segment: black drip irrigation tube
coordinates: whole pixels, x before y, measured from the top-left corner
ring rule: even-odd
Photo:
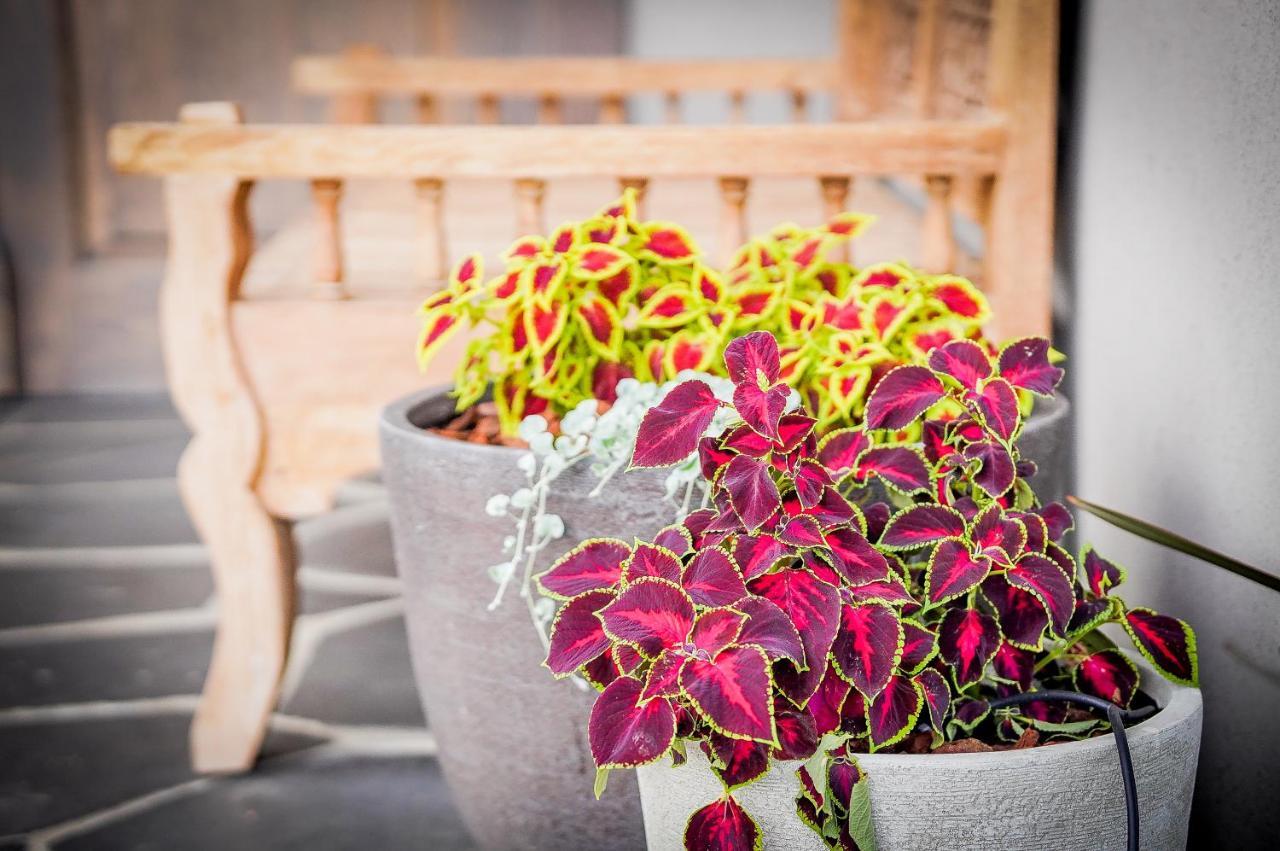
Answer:
[[[1155,711],[1156,707],[1149,706],[1134,710],[1126,710],[1106,700],[1090,695],[1062,690],[1043,690],[1012,695],[988,702],[991,710],[1043,701],[1057,701],[1075,703],[1105,712],[1115,737],[1123,782],[1127,817],[1127,851],[1139,851],[1139,812],[1135,777],[1124,724],[1140,721]]]

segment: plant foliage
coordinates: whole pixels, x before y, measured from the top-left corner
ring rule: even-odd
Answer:
[[[538,414],[559,418],[588,398],[614,402],[618,382],[625,378],[661,384],[688,370],[718,371],[729,342],[751,331],[767,330],[780,341],[779,375],[799,391],[804,406],[821,427],[859,422],[869,386],[901,363],[922,363],[929,350],[953,339],[981,339],[979,327],[990,315],[985,299],[968,280],[952,276],[928,276],[901,263],[882,263],[859,269],[840,258],[845,244],[869,227],[872,217],[847,212],[814,229],[785,224],[741,247],[726,273],[709,268],[691,237],[678,224],[637,220],[634,195],[630,192],[589,220],[563,224],[548,236],[523,236],[507,250],[502,271],[486,282],[479,254],[467,257],[452,271],[448,286],[425,301],[417,356],[424,367],[451,337],[468,327],[486,326],[488,332],[470,341],[454,381],[459,410],[477,402],[492,385],[504,433],[514,434],[523,417]]]
[[[797,813],[833,848],[871,847],[867,786],[855,754],[896,749],[912,733],[930,734],[933,746],[982,731],[1012,741],[1030,726],[1051,738],[1088,736],[1104,721],[1070,719],[1064,706],[1042,703],[992,712],[987,701],[1013,693],[1067,685],[1127,706],[1140,685],[1138,670],[1100,631],[1102,623],[1119,623],[1154,668],[1178,683],[1198,681],[1194,633],[1178,619],[1128,605],[1115,594],[1124,570],[1088,549],[1076,560],[1061,544],[1073,520],[1061,504],[1040,505],[1028,482],[1035,466],[1018,458],[1019,390],[1049,396],[1062,377],[1043,339],[1016,340],[993,354],[974,340],[953,340],[933,350],[925,364],[900,365],[873,383],[863,425],[818,436],[815,416],[783,410],[785,355],[771,334],[755,331],[727,345],[724,366],[735,386],[731,406],[695,379],[678,386],[644,416],[631,462],[634,467],[661,466],[696,451],[709,488],[709,504],[647,542],[594,539],[569,553],[538,578],[542,589],[565,602],[554,622],[546,665],[557,677],[577,673],[600,689],[588,726],[592,752],[601,770],[637,766],[669,756],[680,763],[690,742],[703,750],[724,787],[724,797],[691,815],[685,835],[687,848],[754,848],[760,840],[760,828],[733,798],[733,790],[763,777],[773,760],[801,760]],[[704,436],[707,424],[728,406],[736,421],[718,437]]]

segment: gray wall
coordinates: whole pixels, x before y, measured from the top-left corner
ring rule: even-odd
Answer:
[[[1078,492],[1085,497],[1150,519],[1274,572],[1280,565],[1280,355],[1276,344],[1280,321],[1280,4],[1263,0],[1127,0],[1089,3],[1080,17],[1076,99],[1065,166],[1061,242],[1075,294],[1074,339],[1069,343],[1078,415]],[[1169,554],[1093,522],[1086,535],[1132,570],[1127,601],[1150,604],[1191,621],[1198,630],[1207,724],[1192,828],[1205,847],[1274,847],[1280,821],[1280,596],[1211,567]]]

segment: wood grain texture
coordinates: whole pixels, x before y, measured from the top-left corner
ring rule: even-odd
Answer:
[[[291,83],[300,92],[329,96],[353,92],[398,95],[429,93],[437,95],[474,96],[490,92],[538,97],[549,92],[564,96],[602,96],[672,91],[830,91],[838,80],[835,63],[828,59],[657,59],[615,56],[493,57],[380,56],[308,55],[296,58],[291,67]]]
[[[192,762],[198,772],[243,771],[253,765],[275,703],[286,656],[294,609],[293,548],[288,526],[267,511],[257,492],[265,455],[266,437],[258,399],[246,376],[243,357],[231,330],[230,313],[252,246],[247,210],[250,183],[229,177],[177,175],[166,178],[165,193],[169,213],[170,259],[161,293],[161,326],[167,376],[173,400],[193,436],[179,463],[178,476],[183,502],[208,549],[217,590],[219,617],[211,664],[191,732]],[[227,111],[226,121],[236,120],[235,111]]]
[[[1058,38],[1058,5],[1056,0],[994,0],[989,73],[989,109],[1006,117],[1011,131],[1003,165],[995,181],[991,195],[984,278],[993,309],[995,330],[1008,335],[1051,334],[1053,267],[1053,216]]]
[[[1001,168],[1005,135],[1003,120],[966,121],[884,121],[820,125],[677,127],[614,126],[458,127],[248,125],[228,128],[158,123],[132,123],[115,126],[108,137],[111,163],[122,172],[151,174],[184,173],[228,174],[251,178],[376,177],[463,177],[532,178],[583,177],[622,173],[651,176],[697,176],[726,171],[753,176],[810,176],[818,174],[993,174]]]
[[[416,336],[419,320],[416,311],[422,296],[408,293],[338,302],[285,298],[240,301],[232,306],[231,325],[246,377],[255,397],[262,400],[263,464],[254,489],[263,506],[274,517],[298,519],[331,509],[336,488],[346,479],[379,468],[375,424],[382,405],[423,386],[447,384],[469,338],[465,332],[451,339],[426,374],[418,371],[410,342]]]

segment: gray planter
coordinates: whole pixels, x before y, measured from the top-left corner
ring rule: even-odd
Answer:
[[[429,723],[440,745],[439,761],[456,804],[475,839],[488,849],[634,849],[644,847],[643,828],[634,776],[629,772],[614,772],[605,795],[597,802],[593,795],[595,768],[585,736],[593,695],[552,677],[542,665],[543,652],[523,600],[512,592],[496,612],[485,610],[496,589],[485,568],[500,559],[500,541],[512,531],[507,521],[486,516],[483,506],[490,495],[510,492],[521,475],[514,464],[521,451],[444,439],[420,428],[449,418],[454,402],[437,389],[409,397],[385,408],[381,423],[383,474],[390,492],[397,566],[405,588],[406,620],[417,685]],[[586,498],[595,481],[581,465],[562,474],[548,507],[566,521],[566,537],[539,557],[544,568],[583,538],[648,536],[673,520],[673,507],[663,499],[662,471],[618,476],[601,497]]]
[[[1025,426],[1018,445],[1023,457],[1035,462],[1038,468],[1036,475],[1030,481],[1036,493],[1043,502],[1064,501],[1071,475],[1072,415],[1070,403],[1064,396],[1058,396],[1051,399],[1036,399],[1032,414]]]
[[[592,696],[553,679],[541,665],[543,654],[522,599],[512,593],[495,613],[485,610],[495,588],[485,569],[500,558],[500,540],[512,530],[505,520],[488,517],[482,509],[489,496],[510,492],[519,474],[515,466],[519,450],[451,441],[422,429],[449,419],[454,407],[442,388],[411,395],[385,408],[380,425],[383,473],[390,495],[397,566],[405,586],[406,618],[418,692],[440,747],[440,763],[459,810],[476,840],[489,849],[639,848],[645,842],[633,775],[615,771],[601,801],[593,800],[594,769],[585,734]],[[619,474],[599,498],[586,498],[595,480],[579,466],[562,474],[548,508],[566,521],[566,536],[540,556],[544,567],[585,537],[646,537],[671,521],[674,512],[663,496],[664,471]],[[1047,476],[1049,470],[1065,470],[1070,414],[1065,401],[1040,402],[1023,436],[1027,456],[1040,463],[1039,493],[1060,497],[1066,482]]]
[[[868,755],[858,757],[869,778],[878,851],[953,851],[957,849],[1043,849],[1047,851],[1095,851],[1125,848],[1126,822],[1121,776],[1113,737],[1109,735],[1083,741],[1007,752],[942,755]],[[1153,851],[1184,849],[1201,733],[1202,705],[1199,690],[1172,685],[1143,665],[1143,687],[1162,708],[1155,716],[1127,731],[1139,792],[1141,848]],[[689,747],[687,764],[675,769],[665,760],[638,769],[649,851],[680,851],[688,815],[724,794],[699,748]],[[734,794],[762,828],[765,850],[822,851],[826,846],[795,816],[796,762],[777,763],[765,777]]]

